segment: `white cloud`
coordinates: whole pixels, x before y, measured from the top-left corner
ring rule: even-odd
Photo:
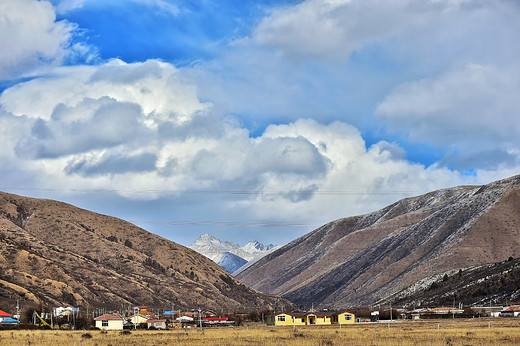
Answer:
[[[520,79],[517,67],[499,67],[470,64],[460,70],[449,71],[439,76],[402,84],[395,88],[378,106],[376,111],[389,125],[391,130],[400,131],[406,130],[413,141],[452,146],[465,152],[460,154],[462,159],[468,160],[465,153],[472,152],[472,156],[484,156],[487,151],[499,149],[503,151],[510,151],[509,162],[514,155],[512,151],[519,149],[517,138],[520,134],[520,124],[518,120],[520,113],[520,101],[517,95],[520,88]],[[500,162],[505,158],[495,153],[495,159]],[[480,161],[473,157],[474,162]],[[486,166],[491,166],[491,161]]]
[[[2,0],[0,4],[0,47],[0,80],[26,76],[49,65],[59,65],[68,54],[67,49],[76,25],[63,21],[57,21],[52,5],[48,1],[25,0]]]
[[[369,118],[370,103],[351,105],[358,89],[380,88],[381,102],[376,113],[390,125],[406,130],[413,139],[441,145],[448,143],[470,146],[482,139],[518,157],[518,146],[504,146],[504,140],[515,143],[519,125],[504,126],[517,116],[509,110],[519,108],[514,93],[520,88],[515,60],[495,48],[510,46],[515,36],[506,29],[511,20],[497,20],[513,5],[500,1],[491,6],[481,1],[323,1],[311,0],[275,10],[262,21],[250,38],[236,43],[214,61],[183,69],[155,60],[129,64],[117,59],[95,66],[72,66],[50,69],[44,76],[7,88],[0,97],[0,140],[4,169],[23,172],[24,180],[42,188],[113,190],[125,197],[144,199],[167,198],[176,206],[193,204],[193,211],[225,217],[277,221],[294,220],[319,224],[340,217],[372,211],[403,197],[453,185],[487,182],[513,172],[510,165],[487,165],[497,169],[477,170],[475,176],[466,176],[437,164],[428,167],[407,161],[403,147],[386,140],[367,146],[360,131],[350,123],[359,116],[356,106]],[[58,65],[66,54],[74,26],[56,21],[49,3],[25,0],[25,5],[40,5],[56,47],[44,64]],[[285,116],[272,125],[261,124],[255,137],[240,121],[242,114]],[[396,80],[377,63],[392,56],[403,73]],[[40,60],[33,60],[17,67],[2,65],[6,71],[38,69]],[[162,1],[135,1],[174,13],[177,9]],[[346,61],[354,55],[363,57],[365,71],[358,72]],[[83,1],[57,2],[60,12],[84,6]],[[483,40],[460,49],[461,41],[479,36]],[[33,57],[40,54],[36,44],[27,44]],[[197,196],[194,191],[209,192]],[[517,33],[518,24],[510,30]]]
[[[130,64],[114,61],[99,66],[58,68],[54,74],[17,85],[5,91],[0,100],[1,139],[5,149],[5,162],[24,171],[43,188],[105,189],[115,190],[125,197],[151,199],[170,195],[175,191],[233,191],[237,192],[204,202],[216,210],[225,207],[239,215],[274,220],[300,219],[315,222],[372,210],[401,197],[464,181],[458,173],[444,169],[413,164],[403,159],[402,149],[394,143],[379,142],[367,149],[359,130],[345,123],[337,122],[325,125],[311,119],[301,119],[287,124],[271,125],[258,137],[251,137],[249,131],[231,119],[216,115],[211,106],[200,102],[194,85],[183,76],[183,72],[166,63],[154,61]],[[31,100],[25,104],[19,100]]]
[[[297,5],[274,10],[271,14],[260,23],[252,38],[259,44],[276,47],[280,52],[299,59],[308,57],[327,60],[342,61],[349,57],[351,53],[368,44],[402,34],[417,27],[428,26],[442,11],[447,9],[451,2],[445,1],[431,2],[427,1],[421,2],[406,0],[389,1],[367,0],[349,0],[337,1],[307,0]]]
[[[0,102],[6,110],[16,115],[25,115],[38,118],[49,119],[59,103],[71,107],[75,107],[87,98],[97,100],[107,96],[121,102],[134,102],[140,105],[146,117],[147,124],[156,126],[158,120],[166,120],[181,123],[190,119],[193,114],[206,108],[196,97],[196,86],[184,81],[176,68],[169,64],[154,60],[150,60],[142,63],[128,64],[116,59],[104,64],[95,66],[85,66],[63,67],[55,70],[50,78],[45,77],[18,84],[4,92],[0,97]]]
[[[283,54],[299,60],[307,58],[340,62],[346,60],[353,52],[360,51],[370,45],[376,45],[392,49],[390,54],[409,55],[426,59],[431,64],[453,59],[460,55],[459,60],[477,54],[492,58],[498,57],[507,52],[497,52],[493,48],[504,47],[504,43],[510,43],[518,36],[514,33],[518,28],[518,7],[514,2],[500,1],[491,2],[478,0],[470,1],[447,0],[429,1],[399,0],[391,1],[367,0],[340,0],[336,1],[308,0],[297,5],[284,7],[273,10],[271,14],[260,22],[252,37],[257,44],[272,47]]]

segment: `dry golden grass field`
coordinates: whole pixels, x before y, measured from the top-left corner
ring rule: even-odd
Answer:
[[[520,318],[502,318],[496,319],[449,320],[416,321],[372,324],[358,324],[340,328],[336,326],[327,326],[279,327],[259,325],[236,327],[156,331],[132,331],[128,334],[123,334],[119,331],[102,332],[97,330],[89,331],[45,330],[8,330],[0,331],[0,345],[147,345],[312,345],[520,345]]]

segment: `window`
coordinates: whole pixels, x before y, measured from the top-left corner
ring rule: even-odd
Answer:
[[[352,315],[349,314],[345,314],[345,320],[352,320]]]
[[[109,324],[108,320],[102,320],[102,327],[108,327],[109,325]]]
[[[276,316],[278,317],[278,321],[281,322],[285,322],[285,316],[283,315],[281,316]]]

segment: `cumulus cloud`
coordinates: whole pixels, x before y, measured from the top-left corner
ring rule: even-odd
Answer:
[[[49,65],[53,66],[60,65],[67,55],[71,40],[76,27],[75,25],[66,21],[56,21],[56,16],[52,4],[46,1],[28,0],[5,0],[0,3],[0,44],[2,48],[0,52],[0,80],[11,79],[29,75],[40,69]]]
[[[296,5],[274,9],[269,16],[263,19],[253,33],[252,38],[257,44],[272,47],[286,55],[299,60],[308,58],[336,62],[344,61],[354,52],[358,52],[367,47],[377,45],[387,49],[391,48],[393,52],[388,54],[409,55],[426,59],[429,63],[444,62],[448,59],[471,57],[476,53],[491,58],[507,54],[489,48],[504,47],[504,43],[511,42],[519,25],[514,13],[518,13],[518,6],[512,1],[466,1],[450,0],[428,1],[399,0],[388,2],[376,0],[308,0]]]
[[[69,162],[65,169],[66,174],[78,174],[84,176],[111,175],[129,173],[138,173],[154,171],[156,168],[155,163],[157,159],[156,155],[152,153],[132,154],[107,154],[106,152],[101,155],[88,155],[88,157],[81,157]]]
[[[341,61],[347,59],[353,52],[362,48],[367,45],[387,39],[394,39],[410,31],[427,28],[435,21],[442,20],[442,16],[449,16],[461,6],[464,2],[447,0],[418,2],[409,0],[400,0],[389,2],[384,2],[376,0],[308,0],[296,5],[273,10],[271,14],[260,23],[253,35],[254,40],[259,44],[275,47],[281,52],[298,59],[307,58],[312,58]]]
[[[270,125],[257,137],[233,119],[219,114],[211,105],[200,102],[194,85],[187,80],[183,72],[166,63],[156,61],[128,64],[116,60],[102,65],[59,68],[55,74],[17,85],[5,91],[0,99],[2,132],[0,137],[6,149],[5,160],[38,178],[41,186],[115,190],[127,197],[153,199],[179,191],[230,191],[232,197],[220,196],[214,207],[260,218],[322,220],[370,210],[396,198],[463,181],[458,173],[435,167],[427,168],[404,160],[402,150],[397,144],[381,141],[367,148],[359,130],[343,122],[323,124],[311,119],[300,119],[286,124]],[[371,194],[380,194],[376,202]],[[31,100],[24,104],[17,100]]]
[[[519,27],[513,19],[518,7],[511,2],[461,1],[452,0],[426,1],[399,0],[390,2],[372,0],[328,1],[310,0],[273,10],[246,39],[238,40],[215,60],[181,68],[159,60],[129,63],[116,59],[93,66],[65,66],[49,69],[46,74],[3,91],[0,97],[0,139],[3,168],[24,173],[24,180],[45,188],[73,188],[113,190],[125,197],[150,200],[167,197],[177,206],[191,205],[192,213],[206,212],[262,220],[298,220],[320,224],[335,218],[372,211],[398,199],[446,186],[487,182],[514,172],[518,157],[515,91],[520,87],[518,63],[512,58]],[[431,166],[410,162],[402,145],[390,140],[373,139],[367,146],[361,131],[352,124],[364,116],[366,123],[383,119],[389,131],[406,131],[412,140],[453,148],[449,157]],[[37,29],[53,40],[55,48],[42,60],[38,45],[27,44],[32,59],[12,67],[0,59],[0,71],[31,71],[41,64],[58,65],[65,57],[74,25],[56,21],[49,3],[25,0],[18,3],[39,7],[48,29]],[[485,168],[470,177],[446,168],[445,162],[469,162],[479,156]],[[85,0],[54,1],[59,11],[65,12],[86,5]],[[178,10],[162,0],[135,0],[142,4],[173,13]],[[257,114],[268,119],[256,127]],[[254,114],[253,121],[247,124],[247,114]],[[374,98],[379,102],[374,116]],[[466,150],[480,142],[474,151]],[[482,155],[487,144],[488,155]]]
[[[518,67],[500,67],[471,64],[459,70],[450,71],[433,78],[428,78],[399,85],[379,104],[376,111],[385,121],[391,130],[406,130],[413,141],[426,141],[439,146],[446,145],[456,148],[461,151],[459,165],[468,167],[468,161],[490,168],[498,162],[509,162],[514,164],[512,150],[519,150],[516,139],[520,134],[520,124],[517,120],[519,115],[520,103],[516,94],[520,87]],[[491,156],[485,154],[491,151],[495,152]],[[457,158],[451,157],[446,161],[452,161]]]
[[[181,123],[190,120],[194,114],[204,109],[208,106],[200,102],[196,94],[196,86],[184,80],[178,70],[172,65],[155,60],[151,60],[141,63],[128,64],[116,59],[107,63],[95,66],[84,66],[62,67],[54,71],[51,78],[45,77],[18,84],[4,91],[0,98],[0,102],[6,110],[16,115],[25,115],[36,118],[49,119],[55,110],[56,105],[61,104],[72,107],[78,105],[87,98],[96,100],[107,96],[119,102],[127,102],[139,104],[143,112],[149,120],[147,124],[156,126],[159,120]]]
[[[35,121],[30,135],[21,139],[15,148],[15,152],[21,157],[44,158],[52,158],[87,152],[93,150],[113,147],[123,143],[128,144],[141,135],[146,135],[146,128],[139,123],[141,117],[141,107],[135,104],[118,102],[104,97],[94,102],[88,99],[86,101],[93,109],[88,119],[80,120],[68,119],[69,114],[74,117],[75,106],[73,109],[57,104],[57,110],[53,115],[50,120],[46,121],[40,118]]]

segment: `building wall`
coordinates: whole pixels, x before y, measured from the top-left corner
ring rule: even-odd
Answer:
[[[275,321],[275,325],[294,325],[294,321],[291,315],[285,314],[281,314],[274,316]],[[300,319],[299,319],[300,321],[302,320]]]
[[[345,312],[338,315],[338,323],[341,324],[354,324],[355,322],[355,314],[349,313],[350,312]]]
[[[315,324],[318,325],[328,325],[332,324],[331,317],[332,316],[317,316],[313,314],[309,314],[308,317],[315,316]]]
[[[305,325],[307,324],[305,316],[291,316],[293,323],[292,321],[292,325]]]
[[[166,329],[166,322],[148,322],[148,328],[153,327],[157,329]]]
[[[130,318],[132,319],[130,319],[133,324],[136,324],[147,323],[148,319],[148,318],[145,317],[140,315],[135,315]]]

